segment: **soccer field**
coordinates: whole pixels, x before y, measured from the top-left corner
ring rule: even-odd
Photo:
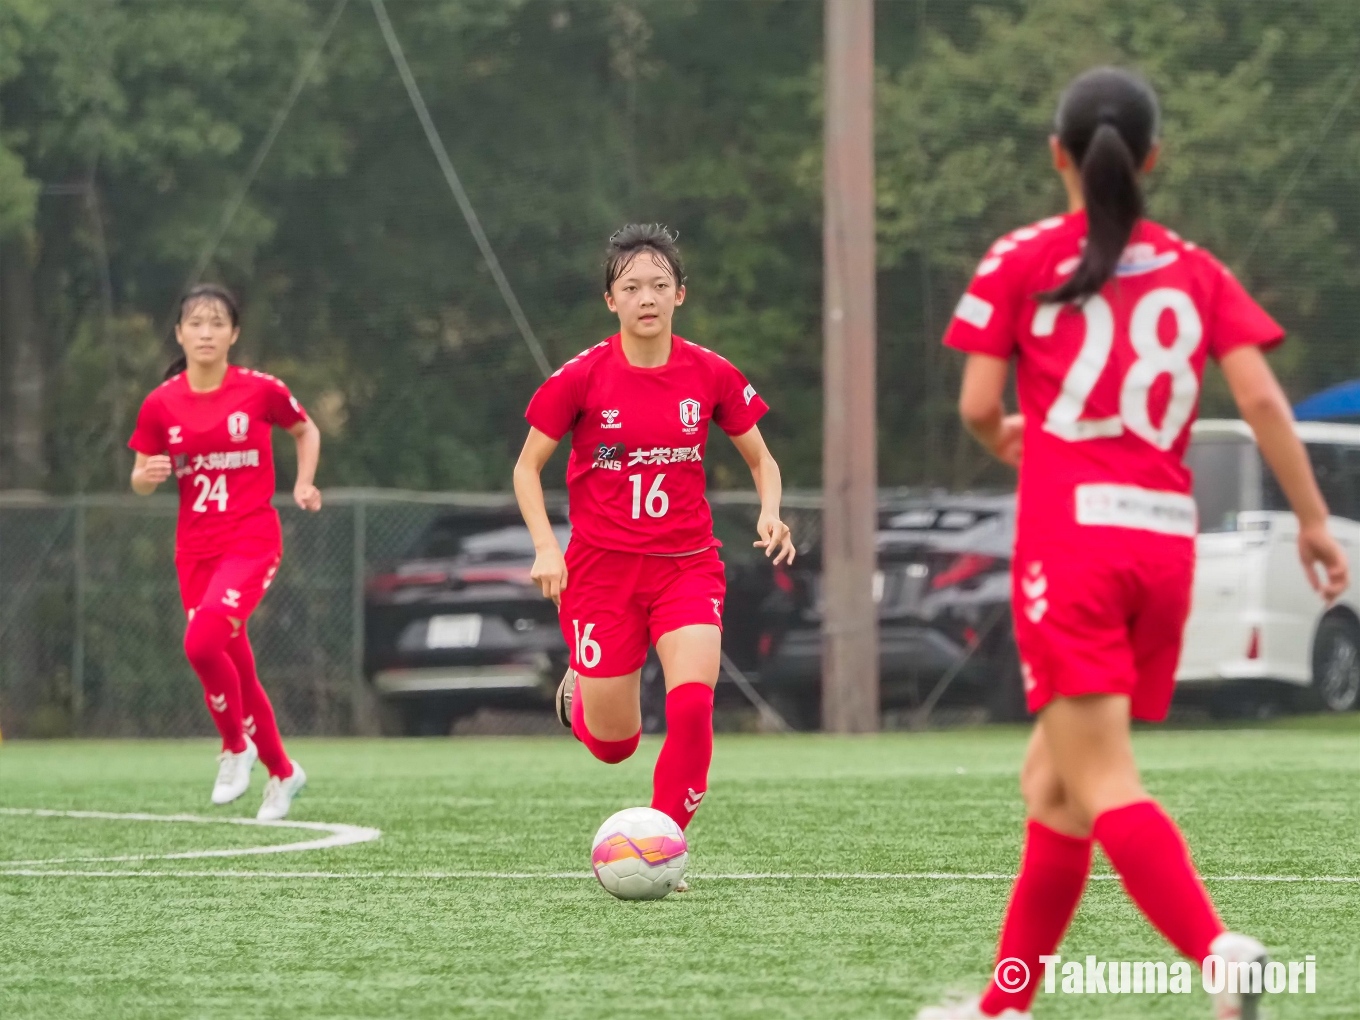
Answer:
[[[14,813],[14,809],[253,818],[263,777],[236,806],[208,807],[214,749],[208,741],[9,743],[0,748],[0,961],[0,1014],[7,1018],[178,1018],[709,1017],[906,1018],[951,990],[978,991],[990,970],[996,930],[1017,860],[1022,809],[1015,783],[1026,731],[1001,728],[872,738],[719,737],[710,794],[689,832],[691,892],[654,903],[615,902],[587,875],[589,841],[600,821],[619,807],[647,802],[655,739],[623,766],[599,765],[570,739],[291,742],[312,781],[290,820],[379,828],[376,841],[271,854],[145,859],[197,850],[235,850],[328,838],[329,833],[292,828]],[[1260,937],[1280,960],[1317,955],[1317,994],[1269,997],[1269,1017],[1330,1020],[1360,1013],[1360,715],[1239,729],[1141,731],[1136,738],[1147,784],[1182,824],[1228,925]],[[1172,961],[1174,956],[1107,878],[1093,881],[1062,950],[1065,958]],[[1198,988],[1191,996],[1039,995],[1038,1018],[1209,1017],[1209,1001]],[[1350,882],[1229,880],[1229,876],[1340,877]],[[340,828],[341,839],[372,835]]]

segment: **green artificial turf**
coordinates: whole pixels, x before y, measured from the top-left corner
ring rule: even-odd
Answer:
[[[588,842],[602,819],[622,806],[648,802],[654,740],[623,766],[600,766],[570,739],[467,739],[416,741],[293,741],[289,750],[306,765],[312,782],[292,817],[378,827],[380,841],[335,849],[258,856],[25,866],[32,870],[157,871],[173,877],[0,877],[0,1017],[50,1020],[195,1018],[706,1017],[906,1018],[952,991],[977,991],[988,975],[1008,881],[958,878],[729,878],[750,873],[1005,873],[1016,868],[1022,811],[1015,780],[1027,732],[1001,728],[868,738],[722,736],[717,743],[709,797],[691,829],[690,893],[654,903],[615,902],[590,878],[451,878],[445,872],[588,872]],[[1180,821],[1205,875],[1360,876],[1360,716],[1235,729],[1141,730],[1135,738],[1148,786]],[[0,746],[0,807],[253,816],[263,776],[237,805],[209,807],[214,750],[207,742],[11,742]],[[1279,1020],[1360,1017],[1360,884],[1213,881],[1209,886],[1229,926],[1257,935],[1281,960],[1317,956],[1317,994],[1271,997],[1268,1015]],[[294,830],[0,814],[0,861],[65,860],[291,842],[321,835]],[[1062,951],[1067,958],[1174,961],[1175,956],[1127,903],[1116,881],[1093,881]],[[1036,1018],[1209,1017],[1209,1001],[1198,989],[1192,996],[1039,996]],[[197,877],[187,872],[359,872],[368,877]]]

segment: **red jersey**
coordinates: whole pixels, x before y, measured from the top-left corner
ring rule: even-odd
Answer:
[[[180,493],[176,556],[191,558],[216,556],[225,552],[264,551],[281,546],[280,520],[271,503],[276,488],[271,439],[271,427],[289,428],[307,418],[306,413],[279,378],[231,365],[219,389],[205,393],[191,391],[185,374],[176,375],[151,392],[143,402],[129,447],[145,455],[170,454]]]
[[[1132,528],[1188,537],[1197,532],[1190,473],[1182,461],[1198,404],[1205,363],[1243,345],[1274,346],[1284,332],[1215,257],[1162,226],[1144,219],[1136,225],[1113,278],[1083,305],[1039,304],[1033,295],[1053,288],[1075,269],[1088,230],[1084,211],[1044,220],[1004,236],[991,247],[959,303],[943,342],[962,351],[1016,359],[1018,400],[1025,419],[1017,528],[1019,541],[1048,540],[1065,543],[1101,532],[1075,524]]]
[[[570,430],[573,440],[566,478],[573,535],[592,546],[615,551],[661,554],[687,553],[720,545],[713,535],[711,511],[705,497],[704,457],[710,420],[732,436],[748,432],[769,408],[733,364],[708,349],[675,336],[667,364],[651,369],[629,365],[617,334],[571,359],[541,386],[532,399],[525,414],[531,426],[558,441]]]

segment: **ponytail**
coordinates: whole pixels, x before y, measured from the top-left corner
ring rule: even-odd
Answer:
[[[1080,168],[1088,225],[1086,243],[1077,266],[1069,278],[1058,287],[1039,296],[1040,301],[1057,303],[1080,302],[1097,293],[1113,275],[1135,225],[1144,212],[1144,201],[1132,155],[1117,129],[1105,122],[1095,130]]]
[[[187,355],[181,354],[174,359],[164,372],[163,380],[168,380],[186,371],[187,369]]]
[[[1067,88],[1060,102],[1056,123],[1057,139],[1079,168],[1087,219],[1087,235],[1084,249],[1072,274],[1060,285],[1035,297],[1041,302],[1058,303],[1081,302],[1098,293],[1116,271],[1120,258],[1146,208],[1138,174],[1155,142],[1159,118],[1158,102],[1148,83],[1133,73],[1114,68],[1097,68],[1083,73]]]

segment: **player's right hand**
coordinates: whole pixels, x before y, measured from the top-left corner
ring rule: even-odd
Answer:
[[[1298,543],[1299,556],[1310,584],[1329,605],[1347,588],[1349,581],[1349,568],[1344,551],[1324,524],[1300,528]],[[1319,578],[1319,567],[1323,576]]]
[[[158,485],[167,480],[172,472],[172,463],[169,455],[161,454],[149,457],[142,468],[141,474],[142,480],[154,485]]]
[[[1024,414],[1012,414],[1004,417],[998,430],[990,446],[990,452],[1001,461],[1018,469],[1021,459],[1024,424]]]
[[[552,549],[537,552],[531,571],[531,580],[539,586],[544,596],[553,600],[554,604],[560,607],[561,595],[567,585],[567,569],[563,555],[559,549]]]

